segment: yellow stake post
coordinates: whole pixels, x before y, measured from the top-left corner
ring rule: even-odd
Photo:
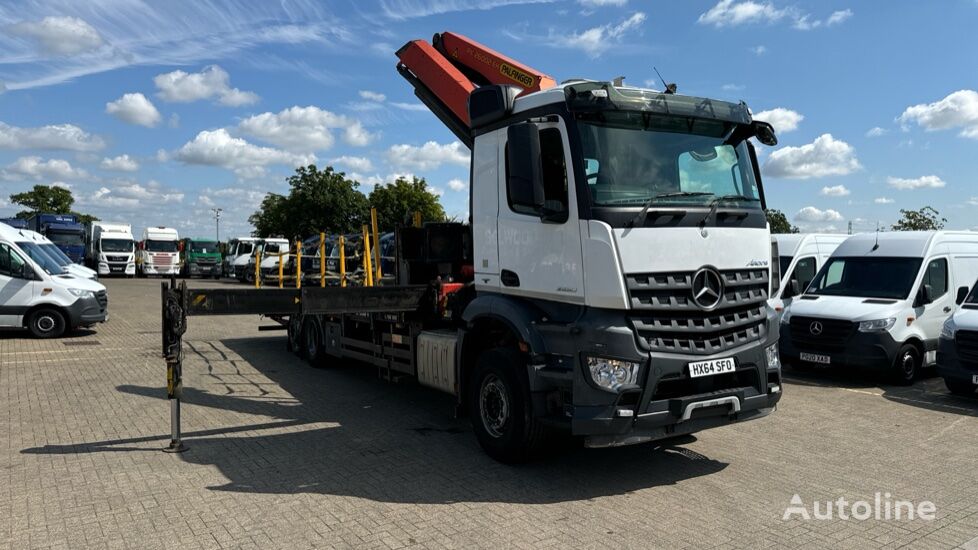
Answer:
[[[340,286],[343,287],[347,286],[346,275],[345,243],[345,239],[342,235],[338,237],[339,254],[339,258],[340,266],[339,264],[340,274]]]
[[[413,224],[415,228],[421,228],[422,226],[422,219],[421,212],[419,211],[415,211],[413,215]]]
[[[363,258],[363,267],[365,274],[364,286],[373,286],[370,246],[370,235],[368,227],[365,223],[363,226],[364,251]]]
[[[255,289],[260,288],[261,278],[261,269],[260,271],[261,263],[261,251],[257,249],[256,253],[255,276]]]
[[[278,284],[279,288],[283,288],[284,284],[283,267],[283,255],[280,251],[278,254]]]
[[[302,253],[301,244],[297,242],[296,245],[296,288],[299,289],[301,288],[302,271],[301,266]]]
[[[320,273],[321,287],[325,287],[325,274],[326,268],[325,245],[325,233],[321,231],[320,236],[320,246],[319,250],[320,262]]]
[[[374,256],[375,263],[374,266],[376,274],[374,280],[375,284],[380,285],[382,278],[381,253],[380,248],[376,208],[371,208],[371,218],[373,238]]]

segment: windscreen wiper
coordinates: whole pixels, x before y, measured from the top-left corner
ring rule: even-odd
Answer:
[[[711,196],[715,193],[707,192],[670,192],[651,196],[644,204],[638,215],[629,222],[629,226],[632,227],[644,225],[649,209],[656,200],[662,198],[682,197],[701,196]]]
[[[741,201],[760,202],[759,198],[733,194],[734,195],[725,195],[714,198],[710,203],[710,210],[707,216],[701,221],[701,226],[705,226],[710,219],[715,216],[717,210],[720,204],[727,201],[735,201],[733,200]]]

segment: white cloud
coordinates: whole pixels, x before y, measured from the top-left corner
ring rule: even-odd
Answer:
[[[808,222],[835,222],[842,221],[844,218],[838,211],[830,209],[822,210],[812,206],[807,206],[798,211],[795,217],[795,221]]]
[[[886,134],[887,130],[881,127],[876,126],[872,128],[865,133],[866,137],[873,138],[882,136]]]
[[[892,204],[895,202],[893,199],[885,197],[878,197],[874,199],[874,203],[877,204],[884,205],[888,204]]]
[[[561,45],[582,50],[594,59],[608,49],[619,43],[626,34],[638,28],[646,19],[646,15],[641,12],[637,12],[618,24],[608,24],[595,27],[577,33],[573,33],[568,36],[551,33],[550,39]]]
[[[797,112],[789,109],[779,107],[772,109],[759,112],[753,116],[753,119],[770,123],[774,128],[777,133],[787,133],[796,130],[800,122],[804,120],[804,116]]]
[[[846,175],[862,168],[856,157],[855,149],[846,142],[834,139],[831,134],[822,134],[811,143],[798,147],[784,147],[772,152],[764,166],[767,175],[777,178],[803,179]]]
[[[31,179],[36,181],[45,180],[59,180],[88,177],[84,170],[74,168],[68,161],[60,159],[53,159],[45,160],[38,156],[28,156],[19,158],[5,168],[0,174],[4,179],[13,180]]]
[[[470,152],[457,141],[449,144],[439,144],[433,141],[429,141],[419,147],[403,144],[391,146],[387,154],[389,162],[397,169],[405,169],[412,168],[420,170],[433,170],[444,164],[468,165],[470,160]]]
[[[82,151],[93,151],[102,149],[105,145],[102,139],[81,129],[80,127],[70,124],[49,125],[41,127],[25,128],[13,126],[0,122],[0,149],[52,149]]]
[[[220,104],[233,107],[256,103],[260,99],[257,94],[231,87],[229,74],[219,66],[212,65],[206,67],[197,73],[189,73],[179,70],[161,74],[154,77],[154,83],[159,91],[158,96],[167,102],[192,102],[204,99],[216,98]]]
[[[753,53],[758,56],[760,56],[764,54],[768,51],[767,47],[763,45],[756,45],[758,46],[751,47],[750,50]]]
[[[448,188],[456,192],[465,190],[468,186],[464,181],[458,178],[452,178],[447,184]]]
[[[243,132],[256,138],[292,151],[307,152],[326,150],[332,147],[335,141],[331,131],[342,129],[344,141],[352,146],[364,146],[370,143],[374,138],[358,120],[326,111],[314,106],[299,107],[294,106],[276,113],[267,112],[247,118],[240,123],[238,128]]]
[[[428,185],[426,189],[434,195],[440,197],[444,195],[444,189],[441,188],[436,186]]]
[[[853,13],[851,9],[846,9],[833,12],[828,18],[826,22],[826,26],[831,26],[842,23],[852,17]]]
[[[578,0],[578,3],[583,6],[592,8],[596,7],[617,6],[622,6],[626,5],[628,0]]]
[[[339,165],[347,167],[355,171],[363,171],[365,172],[373,170],[373,165],[370,159],[364,157],[343,156],[333,159],[329,162],[334,165]]]
[[[908,178],[888,177],[887,180],[888,185],[896,189],[905,190],[910,190],[926,188],[942,188],[946,186],[946,182],[936,175],[928,175],[915,178]]]
[[[428,107],[421,103],[414,103],[394,102],[389,103],[395,107],[399,109],[410,111],[429,111]]]
[[[158,124],[162,118],[156,107],[141,93],[127,93],[118,99],[106,104],[106,113],[114,116],[119,119],[129,123],[148,127],[152,127]]]
[[[130,172],[134,172],[138,170],[139,166],[138,162],[127,154],[123,154],[112,158],[103,158],[100,164],[100,167],[105,170]]]
[[[699,16],[697,23],[711,25],[718,27],[735,26],[744,24],[764,22],[773,23],[789,15],[789,10],[776,8],[769,2],[759,2],[751,0],[740,1],[730,0],[720,0],[716,5]]]
[[[254,145],[241,138],[232,137],[224,128],[212,131],[202,131],[193,140],[188,142],[174,152],[174,158],[188,164],[218,166],[233,170],[242,177],[256,177],[264,174],[266,165],[284,165],[292,167],[312,163],[316,158],[312,155],[299,155],[273,148]]]
[[[381,0],[380,7],[386,16],[393,19],[408,19],[453,12],[483,10],[488,10],[512,5],[550,3],[555,0]]]
[[[48,16],[39,21],[21,22],[8,27],[9,31],[13,34],[30,38],[36,41],[44,52],[55,55],[68,56],[84,53],[99,48],[103,43],[103,39],[96,29],[80,18],[67,16]]]
[[[838,197],[847,196],[851,194],[850,190],[843,185],[839,185],[823,187],[821,191],[821,195],[826,196]]]
[[[123,180],[100,187],[88,196],[83,195],[79,196],[79,204],[96,206],[100,208],[125,209],[145,208],[149,206],[157,206],[167,204],[181,203],[186,195],[182,192],[167,188],[152,179],[144,185],[135,181]]]
[[[359,90],[359,96],[364,99],[370,101],[380,103],[386,101],[386,96],[382,93],[366,90]]]
[[[721,86],[721,90],[728,91],[740,91],[744,90],[747,86],[736,84],[725,84]]]
[[[978,140],[978,92],[971,90],[959,90],[934,103],[915,105],[907,108],[897,120],[905,125],[914,122],[928,131],[932,131],[961,128],[960,136]]]
[[[967,200],[967,203],[971,206],[978,206],[978,197],[972,197]]]

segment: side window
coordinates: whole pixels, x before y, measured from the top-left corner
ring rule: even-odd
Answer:
[[[542,162],[542,174],[544,182],[544,195],[545,205],[552,210],[566,210],[568,206],[568,188],[563,143],[560,130],[556,128],[546,128],[539,132]],[[522,214],[534,214],[513,206],[508,200],[511,211]],[[506,174],[508,180],[509,167],[507,163]]]
[[[935,299],[945,294],[948,289],[948,266],[946,258],[934,259],[928,264],[926,272],[923,279],[923,284],[930,286],[931,297]]]
[[[814,278],[816,273],[816,263],[814,257],[807,257],[805,258],[799,259],[791,276],[791,280],[798,282],[800,290],[804,292]]]
[[[845,260],[837,260],[831,262],[827,269],[825,276],[821,278],[819,288],[827,288],[842,282],[845,266]]]
[[[17,278],[22,278],[24,262],[24,260],[6,244],[0,244],[0,274]]]

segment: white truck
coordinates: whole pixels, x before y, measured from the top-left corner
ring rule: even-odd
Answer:
[[[778,244],[781,279],[780,289],[771,294],[769,305],[780,315],[793,299],[805,291],[817,272],[833,253],[837,246],[846,240],[849,236],[841,234],[776,234],[772,236]]]
[[[283,270],[286,274],[290,259],[290,241],[284,238],[270,237],[261,240],[257,249],[261,255],[261,263],[260,270],[262,279],[277,279],[278,275],[280,256],[283,264]],[[255,277],[255,255],[253,254],[248,260],[242,279],[247,283],[254,283]]]
[[[33,240],[4,224],[0,224],[0,327],[15,328],[25,328],[36,338],[54,338],[78,327],[87,327],[106,321],[108,299],[105,287],[97,282],[69,274]]]
[[[138,247],[136,262],[137,275],[144,277],[154,275],[163,276],[178,275],[180,271],[179,236],[176,229],[162,226],[144,228],[141,241]]]
[[[232,277],[244,282],[250,258],[255,255],[256,247],[260,245],[261,240],[253,237],[239,237],[228,241],[227,250],[223,262],[223,275],[226,277]]]
[[[910,384],[924,367],[934,366],[942,327],[978,277],[978,233],[945,231],[857,234],[844,241],[820,270],[804,294],[797,296],[783,314],[781,321],[781,352],[785,362],[804,367],[835,366],[883,370],[897,383]]]
[[[87,264],[101,275],[119,275],[134,276],[136,272],[136,249],[130,224],[110,223],[95,221],[86,225],[86,251],[85,255]]]

